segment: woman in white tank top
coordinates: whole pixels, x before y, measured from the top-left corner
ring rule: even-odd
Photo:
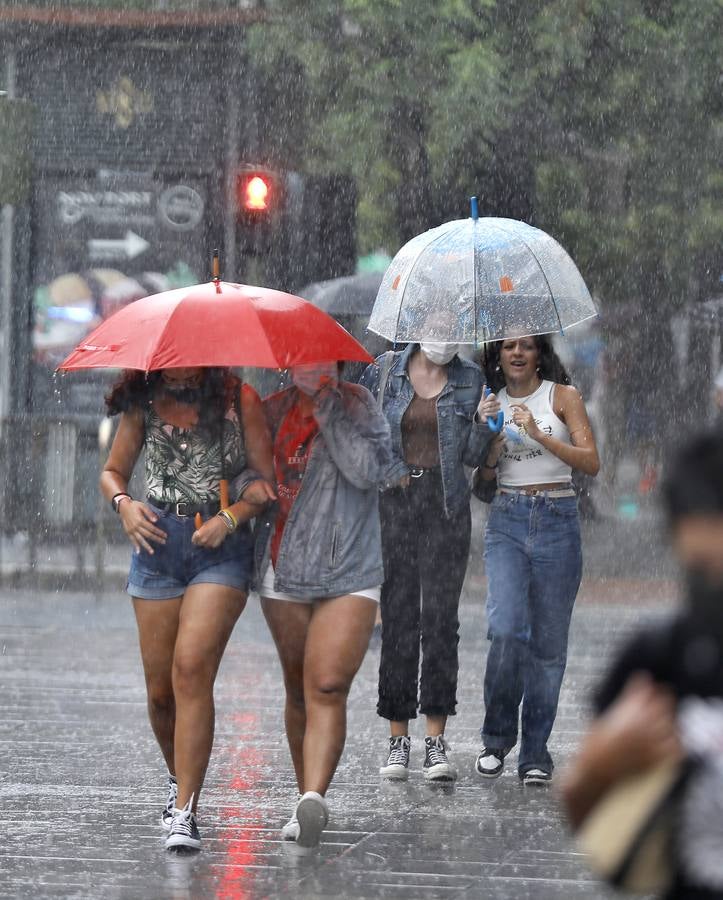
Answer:
[[[474,766],[481,777],[494,778],[502,772],[506,755],[515,746],[521,730],[518,772],[524,784],[545,784],[552,779],[553,763],[547,744],[555,718],[566,661],[569,624],[581,577],[582,565],[577,499],[570,480],[573,468],[594,476],[599,470],[598,454],[582,398],[572,385],[547,336],[508,339],[490,346],[486,352],[485,369],[488,386],[494,391],[481,406],[480,415],[492,414],[497,399],[504,413],[504,431],[492,442],[480,475],[482,483],[497,483],[485,537],[485,567],[488,580],[486,611],[490,645],[485,676],[485,718],[481,733],[483,745]]]

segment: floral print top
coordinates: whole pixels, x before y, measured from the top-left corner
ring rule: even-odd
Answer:
[[[221,473],[220,427],[204,428],[197,426],[185,429],[170,424],[159,418],[151,402],[145,411],[145,473],[148,496],[164,502],[178,503],[183,502],[198,504],[218,499]],[[242,426],[233,403],[228,409],[223,420],[223,445],[225,457],[225,477],[230,481],[246,467],[246,456]]]

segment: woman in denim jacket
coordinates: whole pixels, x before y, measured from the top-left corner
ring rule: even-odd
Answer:
[[[391,449],[388,424],[365,388],[338,380],[336,364],[292,368],[293,386],[264,400],[264,410],[272,436],[278,503],[257,521],[256,564],[262,608],[275,642],[283,670],[286,692],[285,721],[287,737],[301,796],[281,834],[304,849],[316,846],[329,817],[324,797],[344,747],[346,730],[346,703],[350,686],[365,654],[374,622],[383,574],[377,486],[390,465]]]
[[[382,630],[378,714],[391,722],[388,757],[379,774],[390,779],[408,778],[410,751],[408,723],[419,711],[426,716],[424,776],[430,780],[455,780],[456,772],[448,758],[444,734],[447,716],[455,714],[458,667],[458,606],[469,554],[471,525],[468,482],[464,467],[480,465],[492,436],[485,422],[476,415],[482,392],[482,376],[478,365],[457,356],[457,344],[427,342],[409,345],[404,351],[379,357],[365,372],[360,380],[377,397],[385,368],[387,375],[380,404],[391,427],[394,458],[386,474],[380,505],[385,578],[381,596]],[[419,679],[420,639],[424,651]],[[488,398],[489,409],[496,410],[495,398]]]

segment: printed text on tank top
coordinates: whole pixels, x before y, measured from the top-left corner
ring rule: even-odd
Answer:
[[[555,383],[544,380],[533,393],[523,397],[509,397],[505,388],[499,392],[498,397],[503,411],[506,428],[519,435],[519,439],[506,441],[498,462],[498,478],[501,486],[539,490],[560,488],[571,483],[571,468],[541,444],[522,432],[513,421],[513,406],[524,404],[530,411],[538,427],[543,433],[571,445],[569,432],[565,424],[553,410]]]

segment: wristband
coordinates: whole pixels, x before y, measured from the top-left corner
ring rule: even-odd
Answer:
[[[111,505],[115,513],[119,514],[120,501],[125,498],[132,500],[132,496],[126,492],[119,492],[112,497],[111,501]]]
[[[495,470],[497,469],[499,465],[499,461],[492,465],[491,465],[485,462],[482,467],[491,470]]]

